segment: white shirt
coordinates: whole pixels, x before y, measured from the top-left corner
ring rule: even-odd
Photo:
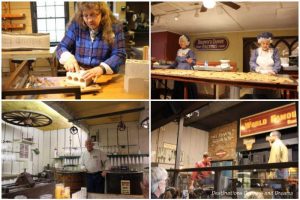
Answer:
[[[85,167],[88,173],[94,173],[99,171],[108,170],[109,168],[109,164],[107,155],[103,152],[97,149],[94,149],[90,152],[87,151],[83,152],[83,153],[80,159],[80,164]]]

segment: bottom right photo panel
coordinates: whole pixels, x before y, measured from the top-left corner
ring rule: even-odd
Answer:
[[[162,198],[218,199],[298,199],[298,144],[299,140],[298,133],[298,102],[288,101],[151,101],[151,199]]]

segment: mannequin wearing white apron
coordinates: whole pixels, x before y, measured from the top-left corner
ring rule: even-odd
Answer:
[[[264,74],[269,74],[267,73],[273,72],[273,68],[274,64],[273,56],[274,50],[272,49],[267,50],[269,51],[263,51],[262,48],[258,48],[257,50],[258,52],[258,56],[256,60],[256,62],[258,66],[256,69],[256,72]]]
[[[257,56],[256,60],[256,64],[258,65],[255,70],[257,72],[263,74],[276,73],[274,70],[274,65],[275,63],[273,57],[274,53],[274,49],[271,49],[271,48],[267,51],[262,50],[262,48],[258,48],[257,51],[258,56]],[[267,98],[280,98],[280,91],[275,90],[261,89],[256,89],[256,87],[253,91],[253,94],[258,96],[259,99],[259,95],[263,95]]]

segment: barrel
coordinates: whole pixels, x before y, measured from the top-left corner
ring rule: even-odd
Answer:
[[[82,188],[80,187],[85,187],[85,179],[84,172],[73,172],[61,171],[57,171],[55,176],[57,183],[64,183],[65,188],[66,187],[70,187],[71,194],[72,193],[74,193],[80,190]]]

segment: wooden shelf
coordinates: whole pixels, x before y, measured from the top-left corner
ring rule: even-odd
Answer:
[[[5,24],[2,24],[2,30],[17,29],[24,29],[25,28],[25,24],[14,24],[9,23]]]
[[[63,158],[70,159],[78,159],[81,157],[79,156],[60,156],[56,158],[52,158],[55,159],[65,159]]]
[[[25,13],[19,13],[17,14],[2,14],[2,19],[5,19],[3,20],[8,19],[20,19],[25,17]]]
[[[137,157],[135,156],[144,157],[149,157],[149,154],[125,154],[121,155],[107,155],[107,157]]]
[[[12,142],[17,143],[30,144],[31,145],[36,144],[34,142],[27,140],[23,140],[25,139],[21,140],[15,140]]]

